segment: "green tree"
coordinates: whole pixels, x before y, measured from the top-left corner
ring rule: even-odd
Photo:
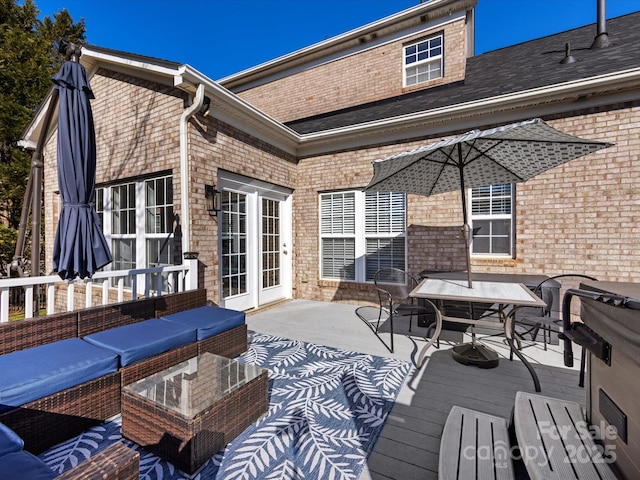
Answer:
[[[42,20],[37,18],[40,13],[32,0],[24,0],[20,6],[17,0],[0,0],[0,222],[15,233],[4,232],[0,237],[0,274],[6,272],[6,253],[15,247],[15,234],[19,225],[24,193],[30,168],[31,154],[17,145],[21,135],[35,114],[39,106],[52,86],[51,78],[59,68],[64,59],[57,51],[57,42],[64,37],[75,43],[85,43],[85,27],[83,19],[75,23],[66,9]],[[7,245],[13,238],[13,246]]]

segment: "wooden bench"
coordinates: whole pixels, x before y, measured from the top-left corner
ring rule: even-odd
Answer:
[[[507,423],[505,419],[458,406],[454,406],[450,412],[446,422],[441,439],[439,461],[439,480],[473,479],[484,480],[511,479],[515,478],[512,460]]]
[[[610,466],[615,458],[615,452],[607,452],[603,446],[594,442],[594,432],[588,426],[581,406],[577,403],[519,391],[516,395],[514,414],[514,426],[522,459],[532,480],[573,479],[595,479],[600,480],[617,478]]]
[[[439,480],[456,479],[513,479],[515,475],[512,460],[521,458],[531,480],[580,480],[584,479],[603,480],[619,478],[611,466],[615,459],[615,452],[597,443],[594,438],[596,431],[587,424],[581,405],[577,403],[525,392],[517,392],[513,414],[513,425],[518,445],[511,448],[507,423],[504,418],[498,417],[458,406],[454,406],[448,416],[441,439],[439,461]]]

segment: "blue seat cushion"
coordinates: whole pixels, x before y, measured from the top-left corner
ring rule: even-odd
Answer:
[[[84,342],[76,337],[7,354],[0,355],[0,411],[12,408],[117,371],[118,367],[118,357],[114,353]]]
[[[245,324],[245,312],[211,306],[204,306],[161,317],[162,319],[193,327],[197,329],[197,339],[201,340],[231,329]]]
[[[24,443],[22,439],[12,430],[4,424],[0,423],[0,456],[10,453],[22,450]]]
[[[9,453],[0,458],[0,478],[5,479],[51,480],[58,476],[40,459],[27,451],[21,450],[21,451]]]
[[[111,329],[86,336],[84,340],[94,345],[111,350],[119,355],[121,366],[129,365],[137,361],[163,353],[178,347],[196,341],[196,329],[160,319],[151,319],[140,322]]]

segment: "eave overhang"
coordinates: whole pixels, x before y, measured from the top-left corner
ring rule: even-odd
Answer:
[[[531,117],[540,117],[640,99],[640,68],[636,68],[493,97],[486,98],[374,121],[302,135],[270,117],[188,65],[161,63],[154,64],[144,59],[104,53],[88,48],[83,50],[81,60],[91,75],[101,66],[176,87],[192,95],[199,84],[205,85],[205,95],[210,96],[212,108],[210,115],[291,155],[302,158],[353,149],[371,148],[378,145],[408,141],[453,133],[483,126],[504,123]],[[49,95],[25,132],[21,145],[34,149],[38,140],[42,121],[50,100]]]
[[[258,84],[273,78],[278,78],[286,72],[292,72],[318,61],[323,62],[335,55],[365,46],[387,37],[391,37],[400,32],[413,32],[416,28],[424,29],[425,25],[448,21],[454,13],[461,14],[463,18],[466,11],[476,6],[478,0],[430,0],[385,18],[280,57],[218,80],[219,84],[230,90],[235,92],[238,87],[241,91],[249,86]]]
[[[302,158],[347,150],[365,148],[386,144],[465,131],[482,126],[505,123],[535,117],[540,117],[640,99],[640,68],[532,89],[515,93],[491,97],[390,118],[301,135],[297,155]]]

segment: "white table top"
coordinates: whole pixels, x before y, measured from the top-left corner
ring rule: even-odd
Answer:
[[[432,299],[504,304],[519,306],[544,307],[545,303],[522,283],[493,282],[485,281],[473,281],[472,288],[468,287],[467,280],[456,280],[427,278],[421,281],[419,285],[410,293],[411,297]]]

